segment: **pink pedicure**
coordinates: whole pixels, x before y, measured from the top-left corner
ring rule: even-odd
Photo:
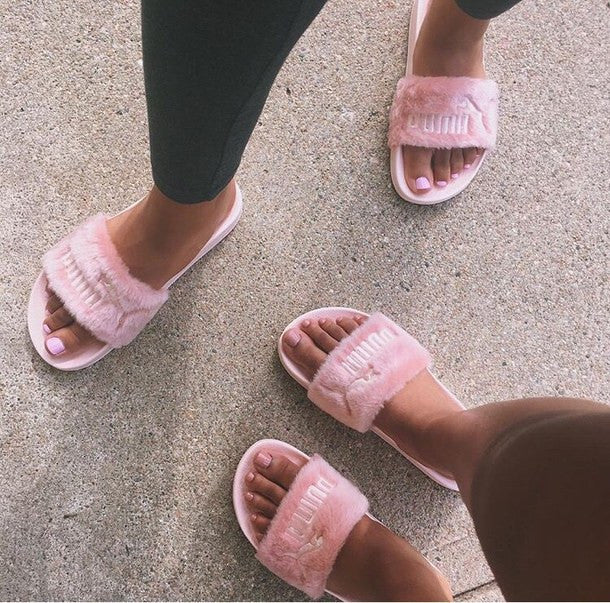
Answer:
[[[257,517],[257,514],[252,514],[251,516],[251,520],[254,521],[256,521]]]
[[[43,323],[43,330],[46,334],[50,334],[51,332],[51,331],[50,327],[46,324]]]
[[[430,181],[425,177],[420,177],[416,179],[415,184],[417,190],[425,190],[430,189]]]
[[[306,320],[302,322],[302,326],[305,327],[309,327],[311,323],[310,320]]]
[[[464,169],[468,169],[472,166],[471,165],[469,162],[468,164],[464,164]]]
[[[298,344],[301,339],[301,334],[295,329],[288,331],[284,337],[284,340],[289,346],[294,347]]]
[[[269,467],[272,461],[272,457],[268,454],[264,452],[260,452],[256,457],[255,462],[257,464],[260,466],[265,468]]]
[[[437,186],[442,188],[447,186],[447,181],[437,181],[436,184]]]
[[[253,481],[255,476],[254,473],[250,472],[251,473],[248,473],[246,477],[246,481],[251,482]]]
[[[65,347],[63,343],[60,338],[56,337],[51,337],[46,342],[46,346],[49,352],[53,355],[60,355],[65,351]]]
[[[245,495],[246,500],[251,501],[254,499],[254,495],[250,492],[247,492]]]
[[[459,173],[453,173],[452,175],[451,173],[451,178],[453,179],[457,179],[459,177]]]

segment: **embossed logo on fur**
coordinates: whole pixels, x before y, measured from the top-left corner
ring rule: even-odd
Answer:
[[[351,375],[355,378],[342,396],[344,406],[350,417],[353,413],[348,397],[350,389],[363,383],[371,382],[381,373],[371,365],[372,358],[383,349],[385,345],[398,336],[389,329],[385,328],[380,331],[371,334],[354,349],[342,362],[342,367]]]
[[[320,477],[317,482],[309,487],[301,499],[290,520],[286,533],[295,543],[297,548],[294,552],[286,553],[286,555],[295,559],[299,559],[305,555],[321,548],[325,542],[323,536],[319,531],[319,526],[315,526],[315,519],[319,511],[329,494],[336,485]]]
[[[456,106],[457,110],[456,113],[450,114],[428,113],[415,113],[409,114],[407,122],[408,127],[420,130],[425,133],[460,135],[461,134],[468,134],[471,129],[473,124],[477,123],[486,130],[488,130],[484,122],[482,112],[470,96],[464,96]]]
[[[80,269],[70,250],[67,250],[61,257],[62,262],[66,271],[66,275],[74,288],[81,298],[84,304],[92,308],[101,301],[101,295],[87,281],[85,276]]]
[[[361,379],[370,380],[376,373],[370,365],[370,360],[383,349],[385,345],[398,336],[389,329],[385,328],[380,331],[371,334],[354,349],[342,362],[343,368],[351,374]]]

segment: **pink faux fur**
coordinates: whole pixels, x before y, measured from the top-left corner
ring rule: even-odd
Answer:
[[[131,342],[150,320],[167,299],[167,289],[157,290],[133,277],[119,255],[110,238],[106,224],[107,218],[100,214],[89,219],[44,255],[43,262],[44,272],[51,288],[62,301],[75,320],[100,340],[117,348]]]
[[[386,402],[408,382],[431,363],[430,355],[416,340],[383,314],[375,313],[332,351],[313,379],[308,391],[308,397],[320,408],[338,420],[360,432],[369,430],[376,416]],[[380,333],[386,339],[393,338],[378,344]]]
[[[410,145],[431,148],[464,148],[469,147],[492,148],[496,139],[498,112],[499,90],[497,84],[493,80],[464,77],[428,77],[409,75],[399,80],[390,113],[389,146]]]
[[[360,491],[319,456],[315,454],[310,461],[299,471],[287,494],[282,501],[272,522],[258,549],[257,558],[268,568],[285,581],[314,598],[320,597],[324,592],[327,579],[333,567],[338,554],[354,526],[368,510],[368,501]]]

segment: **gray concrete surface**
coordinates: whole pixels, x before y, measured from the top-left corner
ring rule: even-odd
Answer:
[[[403,65],[409,2],[332,0],[293,52],[274,88],[238,174],[247,201],[243,220],[232,237],[173,288],[171,300],[136,342],[83,373],[65,374],[49,369],[32,350],[25,327],[26,302],[44,250],[96,210],[115,212],[144,193],[150,182],[137,3],[0,0],[0,207],[1,211],[0,434],[0,599],[140,599],[293,600],[301,597],[257,564],[233,517],[230,496],[232,473],[244,448],[260,437],[276,437],[325,456],[369,494],[375,515],[430,554],[466,601],[500,597],[477,544],[470,519],[458,497],[439,488],[373,436],[353,434],[315,410],[281,368],[274,351],[276,337],[293,316],[316,306],[338,304],[389,312],[434,352],[437,373],[469,407],[516,396],[566,394],[608,400],[609,348],[608,301],[608,11],[605,1],[527,0],[495,23],[488,39],[487,66],[503,87],[499,147],[471,188],[458,199],[437,208],[417,208],[398,200],[390,184],[385,140],[388,106]]]

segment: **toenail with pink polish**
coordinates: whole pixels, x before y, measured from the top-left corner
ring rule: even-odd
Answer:
[[[50,334],[51,332],[51,331],[50,327],[46,324],[43,323],[43,330],[46,334]]]
[[[255,476],[254,473],[250,472],[251,473],[248,473],[246,477],[246,481],[251,482],[253,481]]]
[[[469,162],[468,164],[464,164],[464,169],[468,169],[472,166],[471,165]]]
[[[60,338],[56,337],[51,337],[46,342],[46,346],[49,352],[54,355],[59,355],[65,351],[65,346]]]
[[[291,330],[286,333],[284,340],[289,346],[294,347],[298,344],[302,337],[300,333],[296,330]]]
[[[459,177],[459,173],[453,173],[452,175],[451,173],[451,178],[454,179],[455,179]]]
[[[415,180],[415,185],[417,190],[425,190],[430,188],[430,181],[425,177],[420,177]]]
[[[305,327],[309,327],[311,323],[310,320],[306,320],[302,322],[302,326]]]
[[[268,454],[264,452],[260,452],[256,457],[255,462],[257,464],[260,466],[265,468],[269,467],[272,461],[272,457]]]
[[[250,501],[252,501],[254,499],[254,495],[250,492],[248,492],[245,494],[245,498]]]
[[[436,184],[437,186],[442,188],[448,185],[447,181],[437,181]]]

